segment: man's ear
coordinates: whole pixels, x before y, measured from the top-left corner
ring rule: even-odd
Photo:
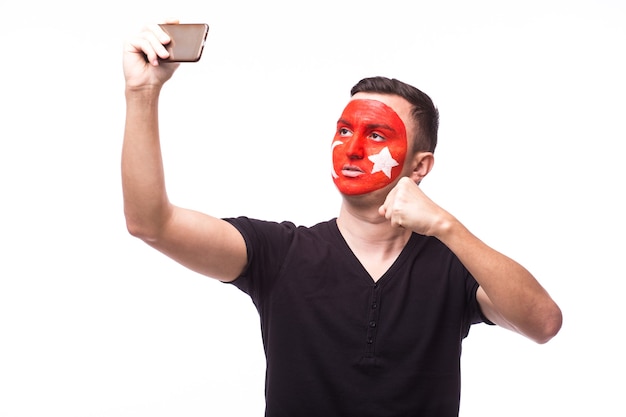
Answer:
[[[413,169],[411,173],[411,178],[415,183],[420,184],[421,180],[431,171],[434,165],[434,156],[432,152],[417,152],[413,158]]]

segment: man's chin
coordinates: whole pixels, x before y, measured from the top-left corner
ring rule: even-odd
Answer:
[[[343,200],[351,203],[352,204],[363,206],[368,206],[372,205],[379,206],[383,204],[389,191],[385,187],[369,190],[352,190],[337,186],[336,188],[342,196]]]
[[[351,184],[350,182],[338,183],[335,180],[335,186],[338,191],[344,196],[349,197],[357,197],[379,192],[386,189],[390,185],[389,183],[381,184],[371,184],[366,186],[362,183],[357,183]]]

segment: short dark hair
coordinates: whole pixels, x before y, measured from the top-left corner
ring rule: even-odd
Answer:
[[[380,76],[361,79],[351,90],[350,94],[352,96],[359,92],[367,92],[398,95],[404,98],[411,104],[413,108],[411,113],[418,129],[414,142],[414,151],[427,151],[434,152],[437,144],[437,138],[439,122],[439,113],[433,102],[429,96],[420,90],[410,85],[396,79],[392,79]]]

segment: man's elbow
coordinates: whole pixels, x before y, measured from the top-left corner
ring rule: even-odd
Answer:
[[[544,319],[542,324],[541,331],[533,338],[537,343],[541,344],[545,344],[558,334],[562,326],[563,318],[561,310],[558,306],[554,305],[549,312],[544,315]]]
[[[126,215],[126,227],[129,234],[146,242],[151,242],[157,239],[158,233],[158,228],[145,222],[139,221],[131,216]]]

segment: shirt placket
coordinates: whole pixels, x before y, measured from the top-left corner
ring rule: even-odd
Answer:
[[[380,287],[377,282],[372,286],[369,307],[367,328],[366,337],[366,344],[365,357],[374,357],[375,353],[375,346],[377,331],[379,325],[380,297]]]

